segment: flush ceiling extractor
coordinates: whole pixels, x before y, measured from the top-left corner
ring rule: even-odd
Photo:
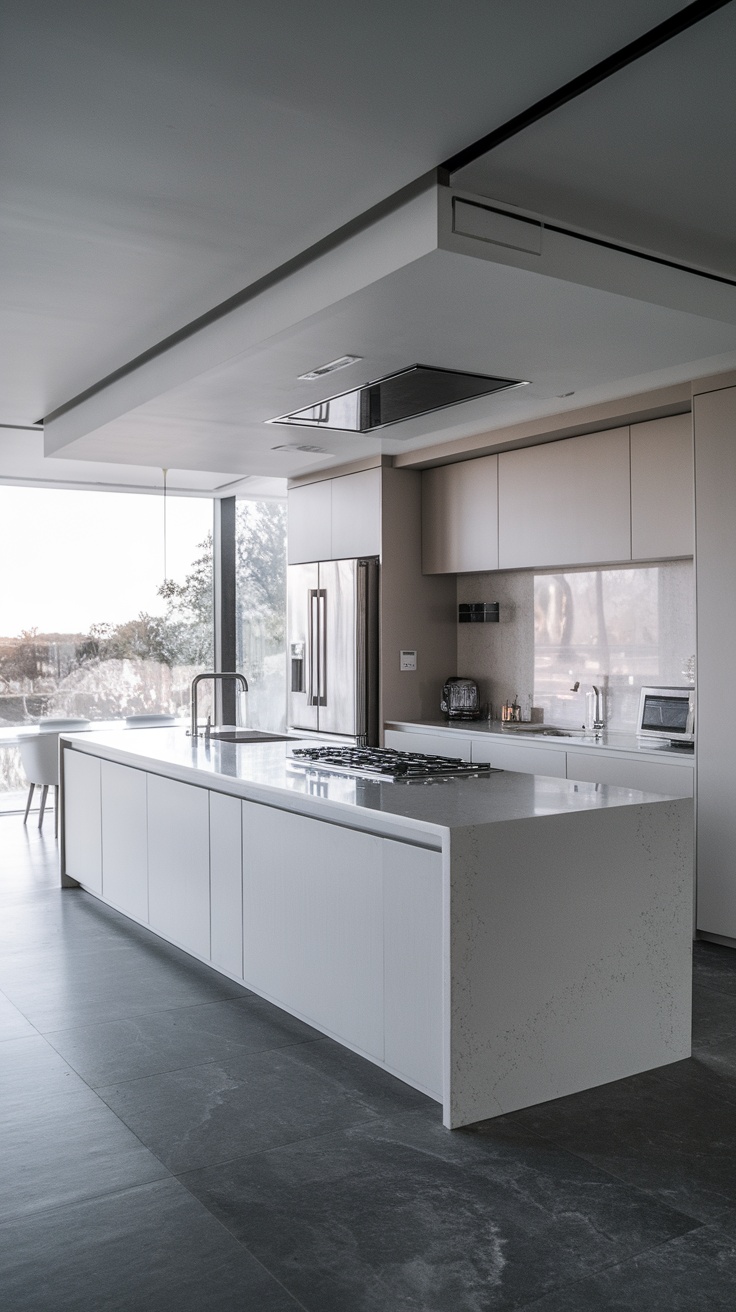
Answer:
[[[268,423],[367,433],[467,401],[480,398],[502,390],[526,385],[525,381],[421,365],[414,365],[352,390],[327,398],[308,407],[270,419]]]

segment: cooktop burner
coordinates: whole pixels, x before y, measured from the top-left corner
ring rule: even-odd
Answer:
[[[292,754],[295,763],[305,768],[331,771],[390,781],[487,774],[491,772],[490,763],[470,763],[461,759],[417,752],[408,752],[385,748],[327,747],[310,747],[301,749],[295,748]]]

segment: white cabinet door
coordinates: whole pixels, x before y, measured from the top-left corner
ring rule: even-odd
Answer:
[[[287,551],[289,564],[326,560],[332,558],[332,529],[331,525],[332,481],[328,479],[291,489],[288,494],[288,542]]]
[[[211,959],[213,964],[228,973],[242,978],[242,846],[241,801],[237,798],[214,792],[209,792],[210,871],[210,899]]]
[[[426,574],[497,570],[498,563],[498,455],[489,456],[425,470],[422,474],[422,571]]]
[[[693,797],[693,766],[641,761],[601,754],[567,752],[567,779],[607,784],[679,797]]]
[[[690,413],[656,420],[631,426],[631,477],[632,555],[633,560],[662,559],[694,555],[694,484],[692,418]]]
[[[332,479],[332,500],[331,504],[332,532],[330,559],[347,559],[363,556],[378,556],[381,550],[381,468],[375,468]]]
[[[418,752],[455,757],[465,761],[471,761],[471,740],[440,733],[422,732],[417,733],[408,731],[386,730],[384,737],[384,744],[386,748],[409,752]]]
[[[483,738],[472,738],[472,761],[477,762],[488,762],[499,769],[564,778],[566,774],[566,752],[552,747],[537,746],[499,739],[496,735],[490,735]]]
[[[243,802],[243,882],[244,982],[339,1038],[373,1056],[383,1060],[383,970],[382,839],[256,803]]]
[[[148,921],[147,824],[147,777],[144,771],[102,760],[101,770],[103,897],[117,908],[144,923]]]
[[[441,1101],[443,1090],[443,1056],[442,854],[382,839],[384,868],[384,968],[385,1062],[389,1068]]]
[[[101,786],[100,759],[83,753],[64,747],[63,774],[63,836],[65,855],[65,873],[90,891],[99,895],[102,891]]]
[[[734,779],[734,746],[728,707],[728,689],[732,686],[736,633],[736,513],[736,388],[725,388],[694,397],[694,425],[696,481],[696,548],[695,559],[697,601],[698,745],[697,833],[698,906],[697,926],[700,931],[736,939],[736,813]]]
[[[629,431],[627,427],[500,453],[499,458],[499,568],[535,568],[624,561],[631,560]]]
[[[148,791],[149,912],[151,927],[179,946],[203,958],[210,956],[209,844],[209,795],[206,789],[148,774]]]

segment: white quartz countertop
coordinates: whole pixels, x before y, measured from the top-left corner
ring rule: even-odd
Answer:
[[[306,769],[297,765],[292,754],[299,741],[239,744],[192,739],[179,727],[126,732],[62,734],[62,740],[80,751],[187,782],[358,828],[439,848],[446,832],[477,825],[668,800],[661,795],[628,789],[504,771],[478,776],[442,780],[386,782]]]
[[[654,761],[661,761],[665,757],[668,763],[686,765],[693,768],[695,752],[665,745],[658,747],[650,741],[642,743],[634,733],[603,731],[599,738],[563,728],[560,736],[543,734],[538,731],[519,729],[504,729],[499,721],[475,721],[458,724],[439,719],[416,722],[387,721],[385,728],[391,730],[440,733],[463,738],[497,736],[508,742],[521,742],[551,749],[618,752]]]

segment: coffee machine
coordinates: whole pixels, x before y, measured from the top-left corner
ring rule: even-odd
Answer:
[[[472,679],[458,676],[454,676],[447,679],[442,690],[440,708],[445,715],[452,721],[472,721],[480,718],[480,702],[478,684]]]

